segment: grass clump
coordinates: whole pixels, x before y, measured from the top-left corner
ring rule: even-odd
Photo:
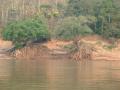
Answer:
[[[114,45],[104,45],[103,48],[107,50],[111,50],[117,47]]]

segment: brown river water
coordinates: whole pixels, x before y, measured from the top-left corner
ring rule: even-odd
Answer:
[[[30,60],[0,60],[0,90],[120,90],[120,61],[77,61],[77,62],[72,60],[62,59],[58,58],[60,59],[50,59]]]

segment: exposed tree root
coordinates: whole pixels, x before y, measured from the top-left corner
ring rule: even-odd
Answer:
[[[80,41],[76,41],[73,43],[75,48],[74,51],[73,50],[70,54],[70,57],[75,60],[91,60],[93,56],[93,51],[95,50],[91,44]]]

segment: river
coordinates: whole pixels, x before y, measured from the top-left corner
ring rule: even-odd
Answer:
[[[9,60],[5,59],[7,60],[0,60],[0,90],[120,90],[120,62],[118,61],[81,61],[77,62],[72,60],[55,59],[57,60],[50,59],[34,60]]]

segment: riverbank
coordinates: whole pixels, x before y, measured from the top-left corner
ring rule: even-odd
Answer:
[[[17,50],[13,53],[11,55],[17,58],[22,59],[38,59],[43,57],[43,58],[47,57],[45,58],[53,58],[57,57],[61,58],[64,57],[68,58],[68,53],[65,48],[65,46],[67,46],[73,43],[72,41],[64,41],[56,40],[52,40],[44,43],[38,44],[37,44],[25,47],[19,50]],[[120,51],[120,43],[119,41],[115,47],[113,44],[109,43],[109,41],[102,38],[100,36],[94,35],[95,36],[90,36],[84,37],[81,39],[82,41],[88,44],[91,44],[95,49],[95,51],[93,51],[92,58],[92,60],[120,60],[120,55],[119,57]],[[0,40],[0,48],[2,49],[6,49],[11,47],[12,45],[13,44],[9,41],[6,41]]]
[[[110,42],[100,37],[95,35],[96,36],[90,36],[82,38],[81,40],[86,43],[91,44],[95,49],[95,51],[93,51],[92,60],[106,60],[110,61],[108,60],[114,60],[114,61],[118,60],[116,61],[120,60],[120,43],[119,41],[115,47],[113,44],[109,43]],[[62,49],[65,48],[63,47],[72,43],[72,41],[67,42],[65,41],[61,41],[53,40],[48,42],[42,45],[45,45],[48,49],[52,50],[57,49]]]

